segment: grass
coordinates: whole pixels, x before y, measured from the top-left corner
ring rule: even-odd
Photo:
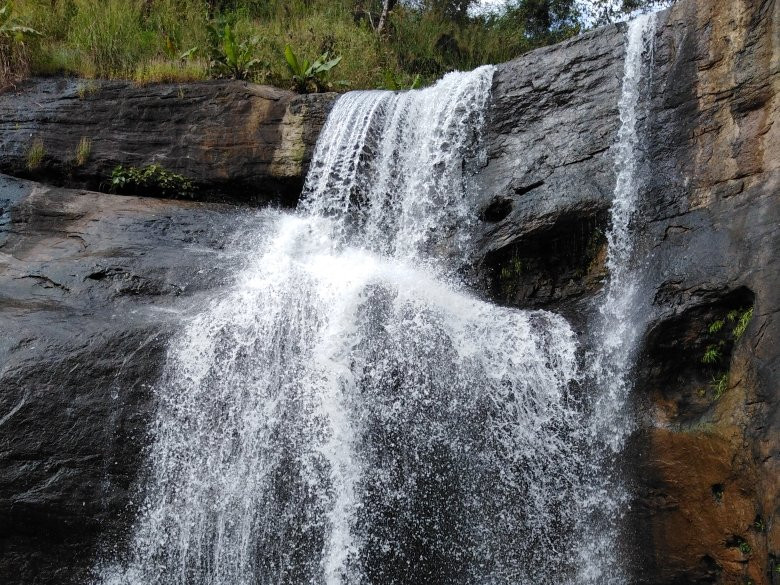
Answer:
[[[138,64],[133,75],[134,81],[141,85],[155,83],[168,83],[183,82],[208,79],[208,66],[202,61],[173,61],[158,57]]]
[[[27,153],[27,168],[29,171],[33,171],[39,168],[46,154],[44,144],[40,139],[36,139],[30,147]]]
[[[88,137],[82,137],[76,149],[74,160],[75,166],[80,167],[84,166],[88,162],[90,154],[91,154],[92,142]]]
[[[426,84],[453,69],[468,70],[483,64],[506,61],[540,45],[572,35],[579,30],[574,24],[553,36],[532,37],[515,19],[481,16],[457,22],[430,11],[422,11],[399,5],[392,12],[386,34],[379,36],[373,28],[375,11],[379,3],[368,0],[240,0],[218,3],[229,8],[211,14],[204,0],[27,0],[16,5],[17,19],[41,32],[43,37],[29,47],[29,66],[32,74],[132,79],[140,83],[179,82],[207,78],[208,23],[230,27],[239,43],[253,41],[253,58],[261,64],[252,72],[251,81],[289,87],[294,85],[283,56],[286,44],[292,47],[298,56],[312,61],[325,52],[342,59],[329,77],[336,89],[377,88],[385,85],[387,79],[394,79],[398,86],[409,87],[418,79]],[[199,49],[194,60],[183,61],[180,56],[195,47]]]

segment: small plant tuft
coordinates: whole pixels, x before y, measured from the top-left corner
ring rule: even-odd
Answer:
[[[708,330],[709,334],[714,334],[718,332],[722,329],[726,322],[722,319],[715,321],[709,325]]]
[[[80,167],[84,166],[88,161],[91,153],[92,145],[92,141],[86,137],[82,137],[76,149],[74,158],[75,166]]]
[[[33,143],[27,153],[27,162],[26,166],[29,171],[33,171],[39,168],[41,165],[46,153],[43,142],[39,139],[36,139]]]
[[[97,82],[93,81],[88,82],[79,84],[77,88],[77,94],[79,99],[83,100],[87,98],[96,94],[99,90],[99,86]]]
[[[733,333],[736,340],[739,340],[744,334],[753,316],[753,307],[749,307],[751,308],[746,309],[739,313],[737,317],[737,322],[734,328]]]
[[[117,166],[112,172],[111,185],[111,191],[119,193],[134,193],[145,191],[165,197],[190,197],[194,194],[195,188],[191,180],[183,176],[169,171],[156,163],[142,168]]]
[[[714,395],[714,399],[718,400],[721,398],[728,388],[728,379],[729,375],[728,372],[724,372],[713,377],[712,382],[712,387]]]
[[[757,515],[753,523],[753,527],[756,532],[762,533],[766,531],[766,524],[761,515]]]
[[[707,364],[713,364],[720,360],[721,356],[721,348],[720,344],[718,345],[711,345],[707,347],[704,354],[701,359],[702,363]]]

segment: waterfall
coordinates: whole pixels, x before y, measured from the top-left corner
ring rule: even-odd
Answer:
[[[591,450],[584,481],[588,497],[581,499],[581,526],[580,569],[576,583],[607,585],[621,585],[629,581],[621,563],[614,561],[621,556],[619,520],[630,505],[630,496],[615,467],[615,462],[634,426],[628,411],[628,399],[631,388],[631,373],[640,336],[644,328],[641,306],[642,299],[634,254],[635,233],[632,222],[637,211],[640,180],[638,174],[640,137],[637,130],[642,90],[642,74],[645,55],[652,54],[656,20],[656,12],[639,16],[628,23],[623,78],[619,107],[620,126],[615,151],[616,180],[611,210],[611,224],[607,234],[609,279],[593,331],[593,344],[595,348],[589,355],[588,375],[594,390],[588,426],[588,443]]]
[[[486,157],[481,139],[494,68],[449,74],[432,88],[406,92],[355,91],[339,97],[320,136],[299,208],[293,213],[270,212],[272,227],[245,234],[254,249],[232,286],[189,318],[169,348],[163,373],[155,388],[157,401],[140,509],[126,547],[96,569],[101,585],[410,584],[503,584],[618,583],[598,578],[620,573],[603,551],[617,536],[611,528],[598,535],[595,554],[583,553],[583,538],[597,536],[583,525],[623,501],[595,478],[603,468],[603,452],[593,448],[594,435],[619,423],[634,332],[619,329],[619,340],[607,334],[632,312],[630,216],[636,199],[635,169],[637,89],[647,21],[630,26],[617,161],[618,177],[609,243],[610,284],[602,313],[604,346],[589,372],[603,390],[594,407],[605,416],[590,417],[576,390],[582,381],[575,335],[563,317],[542,311],[523,311],[490,304],[471,294],[459,275],[469,256],[471,224],[478,215],[471,179]]]
[[[252,234],[256,251],[232,288],[196,314],[169,347],[164,373],[156,387],[158,402],[142,504],[127,551],[99,568],[98,582],[108,585],[366,583],[557,583],[571,567],[570,550],[581,463],[576,446],[584,419],[569,387],[578,375],[575,336],[564,318],[541,311],[527,312],[495,306],[470,295],[456,273],[468,249],[469,223],[477,214],[469,199],[470,176],[484,156],[479,141],[494,70],[488,66],[469,73],[451,73],[431,89],[404,93],[354,92],[339,98],[319,140],[303,200],[296,214],[277,214],[272,232]]]

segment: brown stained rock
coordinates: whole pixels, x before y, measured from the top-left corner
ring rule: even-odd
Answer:
[[[112,171],[116,165],[139,167],[154,164],[193,180],[199,189],[201,197],[219,195],[242,201],[273,201],[293,206],[299,196],[316,140],[336,94],[298,95],[284,90],[237,81],[216,81],[138,86],[128,82],[61,79],[33,79],[0,96],[0,172],[72,186],[108,190]],[[42,145],[44,153],[41,163],[34,168],[29,167],[28,155],[34,144]],[[91,147],[86,161],[80,165],[76,155],[81,139],[88,140]]]

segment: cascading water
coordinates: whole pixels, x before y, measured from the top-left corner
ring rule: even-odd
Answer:
[[[615,149],[616,182],[611,210],[611,225],[607,233],[609,278],[594,329],[593,344],[596,349],[591,352],[587,375],[594,391],[587,430],[590,453],[584,479],[587,496],[580,501],[582,544],[579,553],[581,560],[577,582],[605,585],[621,585],[629,581],[621,564],[614,559],[621,554],[619,547],[619,520],[630,504],[630,493],[617,475],[614,463],[634,425],[628,413],[628,397],[631,390],[630,374],[643,325],[638,275],[635,269],[633,220],[638,204],[639,180],[638,174],[640,137],[637,131],[640,105],[642,74],[645,55],[652,54],[656,19],[655,12],[638,16],[628,24],[623,79],[619,110],[621,124]]]
[[[470,218],[477,216],[468,198],[470,173],[484,157],[479,140],[494,69],[487,67],[468,73],[449,74],[433,88],[406,93],[353,92],[339,98],[322,132],[298,213],[277,215],[272,232],[254,235],[257,251],[230,290],[194,316],[170,347],[164,373],[156,388],[158,401],[142,507],[126,553],[100,567],[98,582],[106,585],[383,584],[557,584],[578,581],[577,541],[582,535],[578,502],[590,487],[588,419],[571,389],[579,378],[574,334],[563,318],[543,311],[528,312],[495,306],[471,296],[456,275],[468,255]]]

